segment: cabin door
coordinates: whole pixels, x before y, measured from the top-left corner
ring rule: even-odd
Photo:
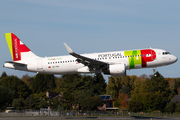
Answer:
[[[37,70],[43,70],[42,64],[42,60],[40,59],[38,59],[37,64]]]

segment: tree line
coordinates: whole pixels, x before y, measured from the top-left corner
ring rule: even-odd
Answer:
[[[102,105],[100,96],[98,95],[105,94],[105,90],[106,86],[105,80],[101,74],[98,75],[99,79],[99,81],[93,81],[93,77],[91,76],[84,76],[76,74],[72,75],[62,75],[64,76],[58,78],[53,75],[45,74],[38,73],[38,74],[32,77],[28,76],[29,75],[24,75],[21,79],[16,76],[9,76],[4,72],[3,72],[0,78],[0,98],[1,96],[0,103],[0,110],[5,110],[7,106],[12,106],[16,109],[18,110],[27,109],[37,109],[50,107],[55,110],[68,110],[72,109],[83,110],[96,110],[97,106],[101,106]],[[50,93],[60,93],[61,97],[58,97],[54,99],[49,99],[46,95],[47,90]]]
[[[43,74],[39,73],[32,77],[24,75],[21,79],[14,75],[8,76],[4,71],[0,78],[0,97],[1,95],[0,104],[0,110],[5,110],[9,106],[13,106],[16,110],[27,109],[37,109],[50,107],[55,110],[69,110],[73,109],[80,110],[96,110],[98,106],[102,106],[101,99],[99,95],[111,95],[111,99],[114,99],[114,106],[123,109],[127,109],[132,112],[150,112],[154,111],[171,112],[180,112],[180,104],[176,103],[170,102],[173,97],[180,94],[180,78],[165,78],[158,72],[155,74],[158,76],[152,76],[142,75],[138,77],[134,75],[130,76],[118,77],[112,77],[112,76],[108,78],[108,83],[105,82],[105,80],[101,74],[98,75],[98,81],[94,81],[92,76],[85,76],[76,74],[72,75],[64,75],[60,77],[57,77],[53,75]],[[56,93],[60,93],[61,97],[53,99],[46,97],[46,93],[47,91]]]

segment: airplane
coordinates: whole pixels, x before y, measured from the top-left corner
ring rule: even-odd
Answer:
[[[158,67],[168,65],[176,62],[178,59],[177,57],[164,50],[160,49],[151,49],[153,48],[147,49],[131,50],[123,51],[103,52],[99,53],[81,54],[79,54],[75,53],[65,42],[64,44],[66,48],[70,55],[63,56],[45,57],[40,57],[36,55],[13,33],[5,33],[5,37],[10,51],[11,55],[13,61],[6,61],[3,66],[4,67],[13,69],[17,70],[35,72],[39,73],[52,74],[62,74],[60,75],[68,74],[91,73],[95,73],[94,78],[94,80],[97,80],[97,74],[102,73],[113,76],[118,77],[122,76],[126,76],[126,70],[134,69],[147,68],[153,68],[153,72],[155,73],[155,68]]]

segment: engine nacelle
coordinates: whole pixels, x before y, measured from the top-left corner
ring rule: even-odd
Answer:
[[[109,65],[109,67],[107,71],[104,71],[104,74],[108,74],[116,77],[125,76],[126,76],[126,65],[124,64],[116,64],[112,65]]]

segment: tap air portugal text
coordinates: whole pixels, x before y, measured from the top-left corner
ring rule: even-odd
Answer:
[[[70,55],[64,56],[44,57],[39,57],[34,54],[26,45],[22,43],[18,37],[15,34],[11,33],[5,33],[5,38],[6,38],[13,61],[6,61],[6,63],[2,66],[9,68],[11,68],[17,70],[29,71],[34,72],[50,74],[67,74],[90,73],[95,73],[95,78],[98,73],[102,73],[114,76],[125,76],[126,74],[126,70],[128,69],[145,68],[156,68],[156,67],[168,65],[176,62],[177,61],[177,57],[164,50],[160,49],[151,49],[153,48],[148,49],[132,50],[124,51],[104,52],[100,53],[82,54],[78,54],[72,51],[72,50],[65,42],[64,44],[66,48]]]

